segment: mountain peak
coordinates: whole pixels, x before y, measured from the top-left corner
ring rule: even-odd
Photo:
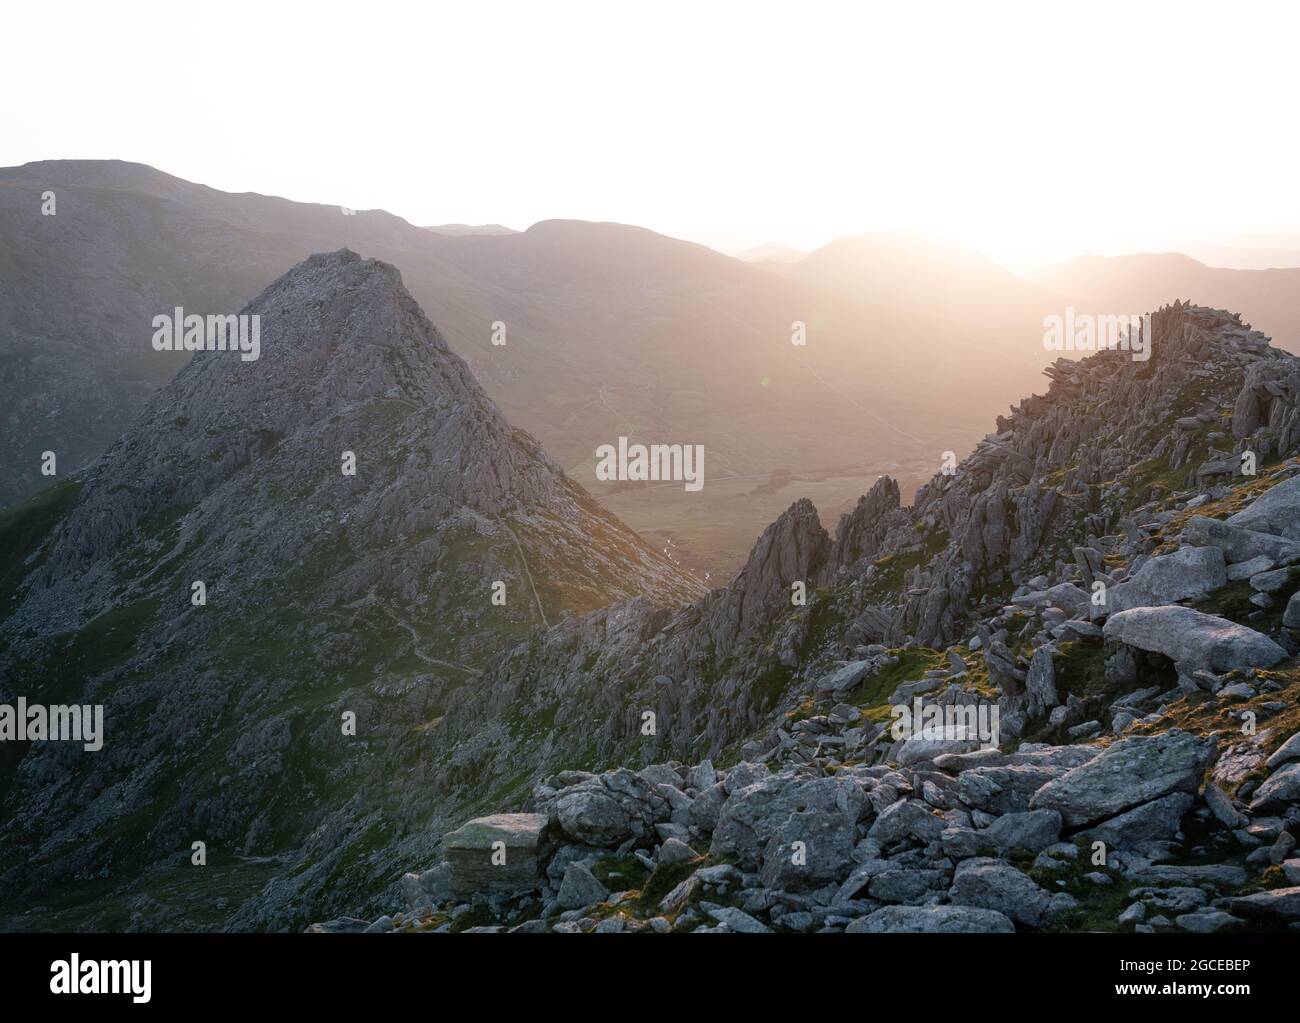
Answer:
[[[532,437],[512,427],[405,288],[395,266],[342,249],[309,257],[280,277],[238,314],[242,329],[260,333],[260,353],[250,361],[238,350],[199,350],[172,382],[157,392],[129,431],[88,471],[85,489],[49,559],[51,587],[34,595],[75,620],[75,603],[58,595],[65,588],[89,611],[107,596],[88,581],[85,569],[170,516],[181,515],[205,542],[263,551],[264,557],[240,562],[241,588],[253,588],[288,552],[310,550],[320,541],[321,524],[364,531],[370,541],[388,543],[464,521],[496,533],[502,516],[523,514],[546,545],[562,549],[561,534],[594,548],[597,535],[618,552],[632,585],[615,584],[610,591],[623,597],[652,591],[662,582],[678,597],[695,588],[566,477]],[[581,589],[580,608],[609,580],[597,584],[581,570],[557,572],[566,599]],[[257,509],[268,521],[252,535],[229,509]],[[658,580],[641,589],[632,562],[652,564],[643,581]]]

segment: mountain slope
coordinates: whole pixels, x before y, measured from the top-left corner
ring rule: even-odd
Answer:
[[[159,907],[127,900],[120,888],[147,871],[159,870],[184,898],[167,909],[189,926],[213,920],[197,907],[207,875],[187,874],[190,843],[206,841],[214,874],[230,877],[232,902],[292,863],[301,844],[322,828],[348,831],[376,862],[338,862],[354,843],[338,839],[318,888],[330,892],[390,863],[388,845],[407,828],[418,845],[439,797],[418,782],[421,765],[439,739],[428,727],[457,688],[476,685],[486,660],[534,626],[632,597],[672,605],[695,594],[699,585],[629,531],[559,470],[532,438],[509,425],[407,293],[395,268],[342,251],[310,258],[280,278],[244,310],[261,318],[261,358],[246,362],[233,352],[200,352],[152,399],[125,436],[87,470],[7,514],[0,528],[7,557],[0,628],[0,672],[4,701],[104,704],[106,740],[98,754],[55,743],[5,744],[1,891],[9,913],[56,907],[70,878],[99,878],[111,892],[79,926],[157,924]],[[271,867],[241,875],[240,857]],[[195,581],[204,583],[206,603],[193,602]],[[356,735],[344,732],[344,714],[355,714]],[[343,472],[348,451],[355,457],[355,475]]]

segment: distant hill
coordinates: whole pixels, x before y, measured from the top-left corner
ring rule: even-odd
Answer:
[[[518,233],[513,229],[498,224],[478,225],[454,224],[444,224],[446,225],[428,226],[423,229],[437,234],[456,237],[471,235],[501,235]]]
[[[736,258],[746,262],[757,263],[795,263],[807,256],[807,251],[793,246],[778,242],[769,242],[745,250],[736,254]]]
[[[1054,265],[1035,275],[1036,281],[1069,297],[1077,307],[1097,312],[1134,313],[1194,294],[1201,303],[1238,312],[1257,329],[1271,337],[1278,346],[1293,352],[1300,352],[1300,267],[1257,270],[1214,268],[1180,253],[1149,253],[1115,257],[1085,256]]]

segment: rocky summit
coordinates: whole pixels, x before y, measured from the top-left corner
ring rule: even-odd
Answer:
[[[1300,660],[1300,363],[1231,313],[1178,302],[1153,313],[1149,361],[1114,350],[1049,366],[1049,390],[1021,401],[956,469],[936,475],[905,508],[896,482],[883,477],[829,535],[809,501],[798,501],[760,536],[743,570],[727,585],[675,610],[632,599],[549,627],[486,666],[479,685],[457,689],[438,728],[446,751],[430,775],[444,793],[512,793],[459,823],[438,858],[412,865],[379,919],[321,918],[309,931],[798,932],[1220,931],[1300,929]],[[522,717],[536,726],[506,733],[504,722]]]

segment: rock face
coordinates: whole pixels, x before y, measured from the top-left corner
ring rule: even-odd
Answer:
[[[1031,808],[1058,810],[1067,827],[1079,827],[1108,818],[1171,793],[1197,791],[1201,778],[1213,755],[1213,744],[1173,728],[1162,735],[1125,739],[1110,746],[1094,759],[1047,783],[1035,793],[1030,802]]]
[[[1215,616],[1178,606],[1134,608],[1111,616],[1104,627],[1105,641],[1166,656],[1188,675],[1200,669],[1220,673],[1247,667],[1269,667],[1288,656],[1286,650],[1267,637],[1251,629]]]
[[[798,501],[763,535],[734,583],[668,616],[625,604],[555,628],[495,667],[449,711],[442,735],[492,783],[507,781],[522,761],[569,767],[558,757],[594,736],[597,758],[649,764],[635,773],[562,771],[533,790],[566,845],[549,863],[541,901],[498,906],[499,919],[522,929],[846,932],[1071,928],[1098,893],[1125,892],[1111,927],[1210,931],[1262,919],[1219,903],[1273,863],[1289,863],[1300,812],[1287,739],[1268,728],[1296,699],[1295,640],[1280,624],[1279,604],[1293,592],[1289,539],[1270,515],[1251,519],[1252,529],[1220,521],[1300,474],[1300,463],[1284,460],[1300,442],[1300,373],[1236,317],[1179,303],[1157,314],[1153,365],[1139,368],[1112,353],[1049,368],[1050,394],[1023,401],[952,475],[936,477],[905,510],[891,482],[876,484],[828,542],[809,505]],[[651,707],[670,734],[650,736],[587,713],[585,733],[552,728],[486,756],[482,725],[501,710],[604,701],[612,690],[620,713]],[[914,700],[924,711],[998,713],[1001,735],[984,749],[899,737],[881,722]],[[577,917],[560,896],[565,876],[615,862],[604,902]],[[1234,439],[1267,457],[1264,479],[1235,480],[1222,423],[1232,414]],[[1230,737],[1247,707],[1264,726],[1255,738]],[[806,607],[789,599],[790,574],[815,584]],[[1094,841],[1107,844],[1105,866],[1086,868]],[[1177,601],[1224,608],[1213,616]],[[459,904],[429,917],[454,921]],[[645,891],[667,892],[647,909]],[[1193,865],[1167,861],[1191,852]]]
[[[444,837],[443,845],[451,872],[452,892],[466,897],[476,892],[520,893],[536,888],[543,882],[539,869],[548,821],[546,815],[505,813],[474,819]]]

